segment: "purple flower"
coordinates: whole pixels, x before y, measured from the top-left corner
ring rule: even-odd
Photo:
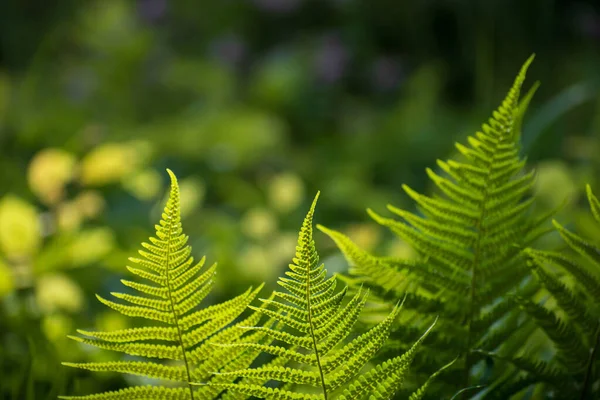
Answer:
[[[141,18],[145,21],[151,23],[155,23],[161,20],[164,16],[166,12],[167,8],[167,0],[138,0],[138,12]]]
[[[400,63],[395,59],[391,57],[380,57],[374,61],[371,67],[371,79],[373,86],[378,90],[385,91],[396,89],[402,79],[403,73]]]
[[[315,71],[317,78],[327,83],[334,83],[343,77],[349,57],[348,52],[338,35],[329,35],[323,39],[315,54],[314,65]]]
[[[242,62],[246,54],[246,48],[244,44],[240,39],[240,38],[234,35],[228,35],[216,39],[211,45],[210,51],[215,58],[226,64],[236,66]]]

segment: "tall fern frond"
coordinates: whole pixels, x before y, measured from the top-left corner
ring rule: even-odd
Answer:
[[[337,280],[335,276],[328,278],[324,265],[320,264],[313,237],[313,217],[318,195],[317,195],[301,227],[293,263],[277,283],[286,290],[273,292],[274,298],[261,300],[264,308],[251,307],[252,309],[281,324],[282,328],[261,326],[246,327],[253,332],[262,332],[280,344],[258,344],[254,342],[222,343],[222,347],[254,349],[276,356],[276,360],[285,360],[286,364],[268,365],[221,373],[220,376],[281,382],[279,387],[271,387],[245,381],[226,384],[212,384],[228,389],[228,393],[235,393],[269,399],[323,399],[358,400],[367,397],[371,399],[390,399],[398,390],[419,346],[432,329],[433,325],[403,355],[394,357],[363,372],[363,368],[383,345],[400,310],[400,306],[395,306],[390,314],[375,327],[350,341],[346,341],[367,300],[368,292],[361,289],[344,305],[347,286],[336,292]],[[426,387],[414,395],[414,399],[420,399]]]
[[[422,308],[403,324],[416,324],[417,332],[429,323],[438,313],[440,317],[438,344],[427,344],[431,358],[441,361],[454,357],[442,349],[458,349],[463,354],[462,379],[452,378],[453,384],[461,380],[463,387],[471,385],[473,365],[481,358],[481,354],[473,354],[471,350],[479,348],[493,349],[504,343],[500,339],[511,332],[497,333],[496,329],[502,329],[500,322],[517,323],[515,303],[502,297],[523,283],[530,272],[520,251],[549,229],[543,225],[549,217],[531,218],[533,199],[530,194],[535,178],[534,173],[524,171],[525,159],[520,156],[520,126],[524,114],[537,85],[520,101],[520,91],[533,56],[524,64],[505,98],[482,129],[468,138],[466,144],[457,143],[456,147],[463,160],[438,161],[439,170],[427,168],[426,173],[439,191],[432,196],[422,194],[403,184],[403,189],[416,203],[418,211],[412,212],[391,206],[387,207],[399,220],[382,216],[371,210],[367,211],[375,221],[388,228],[415,249],[419,257],[413,260],[374,256],[360,249],[348,238],[339,232],[319,227],[335,241],[351,265],[351,273],[359,276],[371,286],[379,287],[378,293],[392,302],[397,301],[403,291],[416,283],[414,295],[423,299],[423,304],[439,304],[424,319]],[[528,291],[536,289],[528,285],[524,290]]]
[[[142,243],[143,249],[138,252],[141,257],[128,259],[137,267],[126,267],[142,281],[122,280],[123,284],[130,289],[127,293],[111,293],[118,302],[97,296],[102,303],[126,316],[146,319],[142,326],[109,332],[78,330],[79,336],[70,336],[76,341],[99,348],[121,352],[131,356],[122,361],[77,363],[65,362],[64,365],[91,371],[115,372],[171,381],[157,386],[135,386],[117,391],[81,396],[63,396],[62,399],[81,400],[166,400],[196,400],[218,398],[213,388],[192,386],[192,382],[212,380],[213,372],[229,367],[238,359],[238,365],[249,365],[253,359],[252,354],[233,352],[226,349],[216,349],[210,344],[211,340],[234,342],[245,332],[232,324],[251,302],[261,288],[250,290],[226,302],[203,308],[197,307],[213,288],[216,263],[206,269],[204,258],[195,263],[191,253],[191,247],[187,244],[188,236],[183,233],[180,215],[179,187],[175,175],[168,169],[171,180],[170,194],[159,224],[155,226],[157,236],[149,238],[149,243]],[[253,315],[241,323],[250,324],[258,322],[260,315]]]
[[[537,378],[543,385],[553,388],[566,398],[573,399],[586,399],[597,398],[600,394],[600,302],[600,245],[597,241],[593,244],[562,226],[557,221],[553,221],[555,227],[574,254],[566,254],[530,249],[526,249],[534,274],[552,297],[554,302],[546,301],[547,305],[539,304],[528,298],[518,297],[519,304],[535,321],[537,325],[553,343],[554,350],[552,358],[543,362],[537,361],[531,356],[517,358],[505,356],[509,361],[518,366],[531,378]],[[600,203],[588,184],[587,196],[594,220],[600,224]],[[549,364],[553,368],[552,373],[548,373]]]

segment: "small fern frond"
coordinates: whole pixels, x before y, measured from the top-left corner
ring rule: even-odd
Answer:
[[[171,171],[167,170],[171,179],[171,187],[169,197],[156,230],[156,236],[150,238],[148,243],[142,243],[143,250],[138,251],[141,257],[129,258],[137,267],[128,267],[129,271],[146,282],[123,281],[124,285],[133,290],[127,293],[111,293],[117,302],[97,296],[100,301],[109,307],[127,316],[145,319],[145,326],[108,332],[79,330],[80,336],[70,336],[76,341],[99,348],[121,352],[135,357],[134,360],[91,363],[62,363],[67,366],[92,371],[122,373],[172,381],[169,386],[135,386],[115,392],[108,392],[84,396],[63,396],[62,399],[81,400],[159,399],[186,400],[210,399],[218,397],[219,392],[208,394],[213,388],[192,385],[192,381],[210,381],[213,371],[221,370],[239,355],[229,350],[215,351],[209,342],[217,339],[235,343],[244,332],[232,324],[253,300],[261,288],[251,289],[231,300],[202,309],[198,307],[211,290],[214,283],[216,264],[205,268],[205,257],[195,264],[191,253],[191,247],[187,245],[188,237],[183,233],[180,215],[179,190],[177,179]],[[248,323],[256,323],[260,315],[249,317]],[[172,360],[167,364],[160,363],[157,359]]]
[[[600,310],[597,299],[600,294],[600,247],[570,231],[557,222],[553,221],[555,228],[572,251],[572,255],[529,249],[525,251],[535,276],[555,300],[557,307],[551,308],[528,299],[518,298],[519,303],[552,342],[556,352],[550,362],[562,371],[561,385],[571,385],[575,391],[580,393],[579,398],[584,399],[594,397],[590,391],[597,390],[600,378],[595,367],[598,363],[597,355],[600,344]],[[600,223],[600,204],[588,184],[586,191],[591,211],[596,222]],[[531,376],[547,376],[544,370],[531,371]],[[557,380],[546,379],[548,385],[555,387]],[[524,370],[531,370],[521,362],[518,366]],[[570,285],[566,284],[567,280],[575,283]],[[547,364],[539,361],[535,365]]]
[[[234,347],[258,350],[277,356],[276,360],[286,361],[275,365],[270,364],[220,374],[233,378],[242,377],[243,381],[230,384],[212,383],[228,390],[228,394],[236,394],[271,399],[339,399],[356,400],[368,397],[374,399],[391,399],[398,389],[420,345],[433,328],[433,324],[409,350],[401,356],[395,357],[361,374],[363,368],[383,346],[401,307],[396,305],[383,321],[352,340],[347,340],[367,300],[368,291],[360,287],[351,299],[344,304],[347,288],[336,292],[336,276],[328,278],[324,265],[320,264],[313,237],[313,217],[318,197],[318,193],[300,229],[294,260],[278,283],[286,291],[274,291],[272,299],[262,300],[262,307],[251,307],[258,313],[278,322],[279,326],[268,327],[259,325],[246,328],[254,332],[260,332],[286,346],[240,341]],[[275,388],[263,386],[266,381],[280,381],[280,386]],[[224,342],[221,346],[232,346]],[[257,379],[263,383],[251,382]]]

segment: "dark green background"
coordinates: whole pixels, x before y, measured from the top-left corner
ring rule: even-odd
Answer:
[[[6,288],[0,294],[0,399],[46,399],[65,392],[87,393],[124,386],[121,376],[88,374],[61,367],[59,361],[109,357],[74,346],[64,335],[79,327],[117,327],[124,323],[100,306],[93,294],[118,290],[127,258],[150,233],[164,199],[168,166],[199,195],[184,216],[184,229],[190,235],[195,254],[220,263],[219,284],[211,300],[223,300],[265,279],[271,286],[293,255],[294,237],[313,194],[322,190],[316,221],[349,233],[362,246],[385,254],[410,252],[367,219],[365,207],[383,210],[386,203],[412,208],[400,185],[406,183],[423,192],[429,188],[424,169],[453,154],[453,143],[474,132],[499,103],[520,66],[531,53],[537,53],[526,87],[539,79],[542,83],[525,121],[523,141],[531,166],[540,172],[536,189],[542,209],[570,198],[562,219],[585,227],[579,202],[585,181],[597,187],[600,120],[600,7],[596,1],[474,1],[310,0],[129,1],[121,0],[77,1],[3,0],[0,4],[0,202],[17,199],[41,221],[37,248],[18,256],[0,246],[0,259]],[[50,203],[40,197],[30,177],[31,162],[49,149],[58,149],[76,162],[61,199]],[[93,169],[97,159],[90,155],[105,146],[144,155],[135,166],[109,152],[106,165],[123,167],[125,172],[105,181],[84,178],[83,165]],[[71,225],[59,223],[83,192],[103,200],[103,209]],[[330,271],[344,270],[345,264],[331,243],[319,234],[317,242]],[[77,294],[79,300],[52,300],[59,282]],[[104,249],[83,262],[72,249],[76,245],[85,253]],[[10,224],[0,221],[0,234],[11,235]],[[91,232],[91,239],[83,245],[76,240]]]

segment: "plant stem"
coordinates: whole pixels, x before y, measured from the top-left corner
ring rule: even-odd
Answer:
[[[188,384],[190,395],[190,400],[194,400],[194,395],[189,364],[187,359],[186,350],[183,342],[181,328],[179,324],[179,317],[175,308],[175,303],[172,294],[173,290],[171,286],[169,270],[169,266],[171,251],[169,244],[170,242],[173,228],[172,223],[174,216],[170,215],[169,223],[167,226],[168,232],[168,236],[166,241],[167,245],[166,263],[165,267],[167,288],[168,288],[168,296],[172,312],[175,320],[175,324],[177,328],[178,338],[182,350],[183,360],[185,365]],[[172,205],[172,207],[176,207],[178,205]]]
[[[314,328],[312,318],[311,295],[310,290],[311,276],[310,265],[307,265],[307,278],[308,280],[306,292],[307,303],[308,319],[310,330],[310,334],[313,342],[313,346],[315,353],[317,364],[319,370],[324,396],[324,400],[328,399],[324,376],[323,370],[321,365],[317,343],[316,338],[314,332]]]
[[[471,281],[469,299],[469,310],[467,324],[467,345],[465,357],[464,382],[464,387],[470,386],[470,370],[472,366],[472,357],[470,353],[472,345],[473,337],[472,327],[476,312],[475,299],[476,295],[477,273],[481,250],[480,247],[483,234],[481,231],[481,226],[486,216],[486,208],[485,208],[488,196],[488,192],[487,187],[485,187],[482,199],[480,204],[481,210],[480,216],[476,222],[475,227],[478,234],[473,249],[474,256],[471,271]],[[491,164],[487,167],[491,170]]]

